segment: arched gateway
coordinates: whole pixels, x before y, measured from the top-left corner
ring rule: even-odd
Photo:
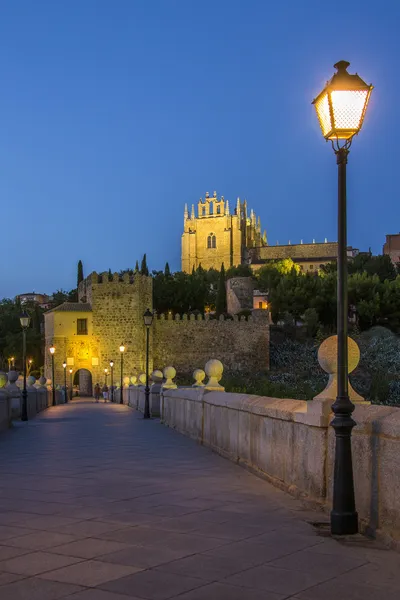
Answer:
[[[77,370],[74,376],[74,385],[79,386],[79,395],[87,397],[87,396],[91,397],[93,394],[93,389],[92,374],[88,369],[82,368]]]

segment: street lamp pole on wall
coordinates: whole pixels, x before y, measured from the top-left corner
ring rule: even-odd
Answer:
[[[358,516],[355,505],[354,483],[352,463],[351,438],[353,428],[356,424],[351,415],[355,408],[348,395],[348,302],[347,279],[347,231],[346,168],[349,150],[354,135],[358,134],[362,126],[367,106],[373,86],[365,83],[357,74],[351,75],[346,71],[350,63],[342,60],[333,66],[338,70],[313,102],[315,107],[324,138],[331,141],[337,159],[338,171],[338,243],[337,290],[337,397],[332,407],[334,417],[331,424],[335,431],[335,459],[333,489],[333,499],[331,515],[331,534],[342,535],[355,534],[358,530]]]
[[[30,322],[30,318],[28,314],[24,311],[20,317],[20,323],[22,328],[23,338],[23,383],[22,402],[21,421],[28,421],[27,397],[26,378],[27,378],[26,357],[26,331],[29,326]]]
[[[65,359],[63,363],[64,373],[64,381],[65,399],[65,403],[67,403],[68,402],[67,387],[66,373],[67,363]]]
[[[51,353],[52,363],[52,405],[54,406],[56,405],[55,386],[55,377],[54,358],[55,348],[53,344],[49,349],[50,353]]]
[[[110,379],[111,385],[110,383],[111,391],[111,402],[115,401],[114,400],[113,380],[113,373],[114,361],[111,360],[110,363]]]
[[[123,343],[121,343],[119,350],[120,350],[121,358],[121,376],[120,387],[121,391],[120,400],[120,404],[123,404],[123,356],[125,349],[125,347]]]
[[[105,386],[107,386],[107,380],[108,372],[108,368],[106,368],[104,369],[105,377]]]
[[[73,373],[73,369],[71,368],[69,369],[70,377],[70,398],[71,402],[73,398],[73,379],[72,375]]]
[[[153,314],[148,308],[143,315],[144,323],[146,330],[146,376],[145,399],[144,418],[149,420],[150,416],[150,407],[149,396],[150,392],[149,385],[149,334],[153,319]]]

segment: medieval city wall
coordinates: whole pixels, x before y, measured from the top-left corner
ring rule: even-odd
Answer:
[[[265,370],[269,368],[269,328],[266,310],[247,319],[210,319],[201,315],[179,316],[165,318],[163,314],[153,322],[153,355],[155,367],[160,368],[170,365],[174,366],[178,373],[192,373],[195,368],[204,368],[204,364],[211,358],[218,358],[223,364],[226,372],[233,371],[256,372]]]

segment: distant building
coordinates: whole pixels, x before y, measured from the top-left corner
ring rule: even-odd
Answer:
[[[267,245],[260,247],[250,248],[247,253],[247,261],[253,271],[256,271],[269,262],[277,260],[292,259],[294,263],[299,265],[302,272],[317,272],[325,265],[331,262],[336,262],[338,255],[338,243],[325,241],[324,243],[292,244],[271,246]],[[350,246],[346,249],[348,258],[353,258],[358,255],[359,251]]]
[[[43,308],[47,308],[49,306],[50,298],[48,295],[34,292],[28,292],[30,293],[19,294],[16,298],[22,305],[28,303],[32,303],[37,304]]]
[[[396,266],[400,263],[400,233],[396,234],[390,234],[386,235],[386,241],[383,247],[383,254],[389,255],[393,264]]]

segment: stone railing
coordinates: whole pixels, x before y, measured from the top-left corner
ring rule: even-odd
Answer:
[[[329,425],[330,415],[322,403],[262,397],[240,394],[209,392],[203,388],[162,390],[162,419],[165,424],[209,447],[215,451],[265,477],[275,485],[299,497],[305,497],[329,508],[332,500],[332,485],[334,454],[334,431]],[[353,416],[357,424],[353,433],[353,461],[357,506],[363,530],[374,534],[380,532],[400,543],[400,410],[394,407],[357,405]]]
[[[0,373],[0,431],[10,427],[13,419],[18,419],[21,417],[22,405],[22,391],[16,384],[19,375],[16,372],[12,371],[8,374]],[[53,402],[52,391],[45,378],[42,378],[36,382],[35,377],[28,377],[27,382],[27,404],[28,420],[32,419],[35,415],[51,406]],[[63,389],[56,389],[55,393],[57,405],[65,402]]]
[[[218,383],[222,375],[222,364],[218,361],[209,361],[205,369],[210,381],[203,385],[204,371],[198,369],[194,374],[195,383],[191,388],[163,389],[161,393],[161,416],[162,422],[237,463],[264,477],[278,487],[296,496],[329,510],[332,502],[332,495],[335,435],[330,423],[332,418],[331,405],[336,396],[335,338],[322,344],[319,356],[320,364],[329,375],[328,386],[314,400],[309,402],[292,399],[278,399],[245,394],[225,393]],[[387,542],[400,546],[400,412],[396,407],[372,406],[350,388],[350,395],[355,405],[354,418],[357,424],[352,436],[353,461],[356,501],[362,531],[375,535]],[[349,362],[350,372],[358,365],[359,353],[355,344],[349,343]]]

